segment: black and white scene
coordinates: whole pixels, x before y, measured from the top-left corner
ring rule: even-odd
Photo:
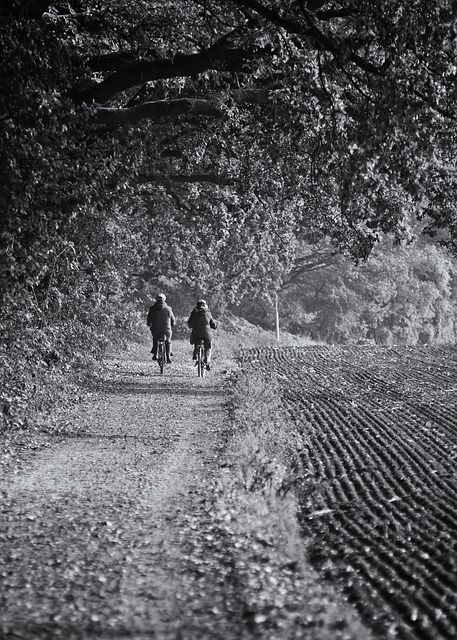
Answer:
[[[0,0],[0,640],[457,640],[457,1],[441,0]]]

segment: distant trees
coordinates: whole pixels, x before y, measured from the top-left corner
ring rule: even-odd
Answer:
[[[282,326],[294,332],[308,332],[313,336],[329,342],[344,343],[371,340],[378,344],[406,344],[452,342],[457,339],[457,263],[442,248],[426,244],[421,246],[396,247],[389,245],[379,247],[365,263],[357,266],[341,257],[335,257],[332,264],[317,270],[302,271],[300,277],[286,284],[280,293]]]

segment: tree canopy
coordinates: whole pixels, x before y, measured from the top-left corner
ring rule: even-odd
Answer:
[[[131,281],[133,272],[154,280],[167,276],[216,293],[222,290],[233,299],[265,287],[275,288],[293,264],[297,238],[330,239],[338,250],[360,260],[366,258],[382,234],[391,232],[398,240],[409,236],[411,218],[420,219],[424,230],[445,240],[452,249],[456,249],[455,201],[456,8],[451,1],[363,0],[356,2],[225,0],[132,1],[74,0],[63,2],[8,0],[2,3],[1,131],[2,203],[7,214],[2,228],[3,282],[10,291],[22,284],[39,307],[56,286],[56,297],[104,285],[103,294]]]

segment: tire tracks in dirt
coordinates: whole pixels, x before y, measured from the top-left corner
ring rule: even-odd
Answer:
[[[204,499],[209,476],[215,470],[223,436],[224,378],[217,369],[202,380],[197,378],[187,345],[178,341],[173,344],[176,358],[161,376],[144,347],[110,360],[103,382],[97,391],[88,393],[87,401],[76,411],[70,410],[66,415],[72,437],[62,438],[47,451],[40,452],[16,475],[10,475],[1,486],[0,527],[0,635],[5,640],[109,638],[188,638],[182,627],[186,624],[185,601],[186,569],[182,545],[186,538],[185,515],[197,511]],[[230,620],[228,637],[243,637]]]

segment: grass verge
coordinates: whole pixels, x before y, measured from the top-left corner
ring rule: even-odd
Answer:
[[[299,638],[326,640],[368,640],[372,636],[361,622],[357,613],[333,586],[323,581],[307,561],[306,542],[302,537],[297,517],[298,505],[295,486],[301,482],[300,495],[308,488],[303,484],[300,451],[303,444],[282,406],[279,388],[274,376],[260,374],[248,368],[233,374],[230,399],[227,406],[227,444],[223,450],[219,473],[213,480],[212,497],[206,509],[207,518],[206,529],[200,529],[201,535],[191,555],[198,571],[209,554],[218,554],[222,574],[219,578],[220,588],[231,601],[228,607],[243,621],[245,632],[251,637],[280,640]],[[231,595],[227,593],[227,584],[231,585]],[[210,547],[206,549],[205,540],[210,540]],[[215,605],[208,602],[207,610]],[[203,603],[199,610],[206,610]]]

